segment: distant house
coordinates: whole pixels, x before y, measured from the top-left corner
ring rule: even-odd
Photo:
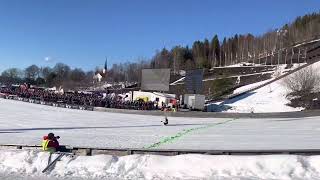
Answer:
[[[102,76],[100,73],[98,73],[93,76],[93,80],[97,82],[101,82]]]

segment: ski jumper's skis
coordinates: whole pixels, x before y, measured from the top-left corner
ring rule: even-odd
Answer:
[[[66,154],[62,153],[60,154],[59,154],[57,158],[55,158],[52,162],[47,165],[45,169],[43,169],[42,173],[46,172],[48,169],[54,165],[55,165],[56,162],[62,158],[62,157]],[[51,153],[49,158],[51,159]]]

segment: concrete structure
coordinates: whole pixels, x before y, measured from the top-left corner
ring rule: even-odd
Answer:
[[[204,109],[205,101],[205,97],[204,95],[196,94],[185,94],[184,97],[184,104],[188,107],[186,108],[197,110],[202,110]]]

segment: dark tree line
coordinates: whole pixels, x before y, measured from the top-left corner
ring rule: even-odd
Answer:
[[[11,68],[3,71],[0,77],[0,82],[4,84],[25,83],[50,87],[54,86],[73,87],[80,87],[92,82],[92,78],[94,74],[94,71],[89,72],[85,72],[81,69],[78,68],[72,69],[67,65],[62,63],[57,63],[53,68],[47,67],[39,67],[36,65],[32,65],[28,67],[23,70],[16,68]]]
[[[284,48],[289,47],[299,42],[312,39],[320,35],[320,13],[313,13],[298,18],[290,24],[286,24],[281,28],[269,31],[264,34],[259,36],[255,36],[251,34],[239,35],[237,34],[232,37],[224,38],[221,42],[216,34],[211,40],[206,39],[202,41],[195,41],[191,48],[178,46],[174,47],[170,50],[163,48],[161,51],[157,52],[151,60],[151,68],[170,68],[173,72],[177,72],[180,70],[184,70],[198,68],[209,68],[230,65],[252,60],[272,54]]]
[[[111,69],[104,73],[98,68],[94,71],[90,71],[86,72],[79,68],[71,69],[68,65],[61,63],[57,63],[53,68],[49,67],[39,67],[36,65],[32,65],[24,69],[12,68],[7,69],[1,73],[0,78],[0,84],[17,84],[26,83],[34,85],[50,87],[56,86],[59,87],[61,86],[68,89],[72,89],[82,87],[88,87],[94,85],[94,75],[100,73],[103,77],[102,81],[115,82],[140,82],[141,76],[141,69],[150,68],[150,61],[141,60],[136,63],[128,63],[113,64]]]
[[[134,63],[114,64],[109,73],[109,79],[117,82],[122,81],[127,81],[131,82],[140,80],[141,69],[146,68],[170,68],[173,73],[177,73],[181,70],[187,70],[199,68],[205,68],[220,67],[249,61],[265,57],[265,56],[277,53],[281,49],[294,45],[298,42],[312,39],[320,35],[320,13],[313,13],[301,17],[297,17],[292,23],[286,24],[281,28],[269,31],[259,36],[255,36],[251,34],[237,34],[232,37],[224,38],[220,42],[218,35],[214,35],[210,40],[206,39],[202,41],[195,41],[191,47],[176,46],[170,49],[163,48],[162,50],[156,52],[154,56],[149,60],[139,61],[139,63]]]
[[[142,59],[138,59],[137,62],[130,62],[115,64],[113,64],[112,68],[109,70],[107,72],[106,76],[107,76],[105,80],[109,81],[110,82],[140,82],[141,76],[141,70],[143,69],[150,68],[150,62],[146,60]]]

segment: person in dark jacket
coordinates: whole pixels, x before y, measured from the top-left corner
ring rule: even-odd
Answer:
[[[59,144],[58,140],[57,139],[61,138],[58,136],[54,136],[54,134],[53,133],[49,133],[48,135],[43,137],[42,144],[42,150],[47,151],[52,153],[57,151],[58,150],[60,145]]]

